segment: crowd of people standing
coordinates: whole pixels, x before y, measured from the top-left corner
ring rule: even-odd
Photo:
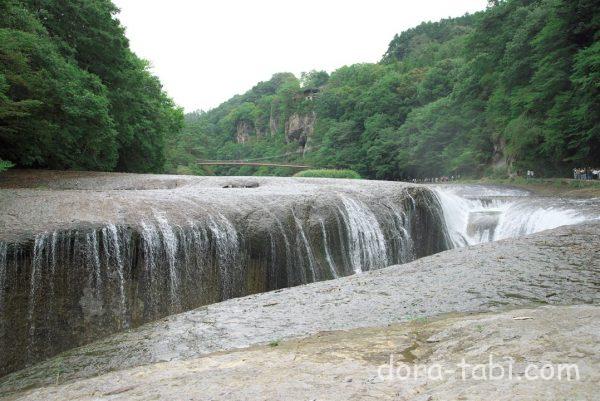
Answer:
[[[408,182],[419,183],[430,183],[445,182],[454,181],[460,179],[460,174],[456,175],[446,176],[437,177],[417,178],[407,179]]]
[[[583,180],[589,180],[600,179],[600,168],[595,168],[588,167],[584,168],[574,168],[573,171],[573,177],[574,179]]]
[[[585,168],[573,168],[573,178],[577,180],[600,180],[600,168],[595,168],[587,167]],[[403,181],[415,183],[438,183],[455,181],[461,178],[460,174],[455,175],[435,177],[417,178],[408,178],[403,180]],[[532,179],[536,177],[534,170],[527,170],[524,175],[528,179]],[[518,171],[510,176],[512,177],[516,176],[518,177],[523,176],[523,171]]]

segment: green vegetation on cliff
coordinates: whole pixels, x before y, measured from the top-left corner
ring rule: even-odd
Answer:
[[[182,113],[165,94],[158,79],[149,73],[147,62],[140,59],[130,50],[123,28],[115,17],[117,9],[110,0],[2,0],[0,4],[0,158],[11,161],[21,167],[134,171],[139,172],[162,171],[165,159],[165,136],[179,130],[183,122]]]
[[[290,74],[277,74],[271,79],[207,112],[187,114],[184,131],[168,140],[168,170],[210,174],[291,174],[289,170],[231,166],[202,170],[194,163],[199,159],[252,159],[298,161],[325,168],[352,169],[369,178],[392,179],[457,174],[478,176],[533,168],[540,175],[567,174],[572,167],[599,163],[600,154],[600,11],[595,0],[508,0],[493,2],[488,9],[479,13],[433,23],[424,23],[393,38],[385,55],[378,64],[359,64],[341,67],[330,75],[314,71],[298,79]]]

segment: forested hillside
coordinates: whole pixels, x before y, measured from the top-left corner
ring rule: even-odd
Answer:
[[[158,79],[148,72],[148,63],[139,58],[130,50],[123,28],[115,17],[117,10],[110,0],[0,0],[0,169],[9,161],[21,167],[156,172],[162,171],[165,159],[165,137],[179,130],[183,122],[182,113],[165,94]]]
[[[202,174],[290,174],[290,170],[249,167],[198,168],[197,159],[231,159],[300,160],[318,167],[352,168],[368,178],[390,179],[457,174],[470,175],[502,174],[532,168],[540,175],[566,174],[572,167],[598,163],[600,159],[600,9],[596,0],[508,0],[490,2],[488,9],[480,13],[433,23],[425,23],[394,37],[380,63],[345,66],[329,74],[314,71],[298,79],[291,74],[275,74],[271,80],[260,83],[243,95],[236,96],[213,110],[186,115],[184,129],[179,136],[169,138],[167,167],[171,171]]]

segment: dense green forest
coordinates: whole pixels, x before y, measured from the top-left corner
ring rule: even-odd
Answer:
[[[123,28],[115,17],[118,10],[110,0],[0,0],[0,169],[8,167],[10,162],[20,167],[157,172],[163,171],[165,159],[165,141],[167,136],[180,130],[183,123],[183,114],[164,93],[158,79],[149,73],[147,62],[139,58],[130,50]]]
[[[380,63],[345,66],[331,73],[312,71],[299,77],[283,72],[207,112],[196,112],[184,115],[165,94],[158,79],[149,72],[147,63],[130,50],[123,28],[115,17],[117,10],[110,0],[0,0],[0,170],[13,164],[20,167],[212,174],[293,174],[292,169],[265,167],[198,167],[198,159],[234,159],[300,162],[319,168],[354,169],[367,178],[394,179],[457,174],[481,176],[533,169],[540,175],[564,175],[572,168],[600,162],[600,8],[595,0],[519,0],[491,1],[486,11],[438,22],[427,22],[394,37]]]
[[[198,168],[197,159],[250,159],[300,161],[324,168],[350,168],[369,178],[397,179],[458,174],[478,176],[533,169],[541,176],[568,174],[570,168],[600,163],[600,10],[597,0],[493,0],[485,11],[457,18],[424,23],[393,38],[380,63],[345,66],[331,73],[313,71],[298,78],[288,73],[281,73],[209,111],[186,114],[184,130],[167,140],[167,169],[174,172],[204,174],[291,174],[290,170],[236,166]]]

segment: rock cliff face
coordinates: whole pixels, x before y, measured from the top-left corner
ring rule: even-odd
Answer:
[[[313,133],[316,120],[316,113],[313,111],[305,114],[293,113],[284,123],[284,132],[286,143],[291,143],[296,142],[299,147],[305,147]],[[269,117],[268,123],[268,127],[263,127],[258,121],[252,122],[245,120],[238,121],[236,128],[236,141],[241,144],[246,143],[251,140],[252,135],[259,137],[264,137],[268,135],[275,136],[280,131],[281,123],[281,117],[277,112],[273,111]]]
[[[491,166],[496,170],[501,171],[507,171],[510,173],[514,173],[513,168],[514,159],[507,154],[507,142],[505,138],[499,135],[493,142],[493,153],[492,158],[490,162]]]
[[[288,119],[285,124],[286,143],[297,142],[302,148],[306,145],[309,139],[312,135],[314,131],[314,127],[316,120],[316,114],[314,111],[306,114],[293,113]]]
[[[271,136],[275,136],[278,132],[281,124],[280,121],[281,118],[277,110],[273,107],[272,108],[269,118],[269,131]]]
[[[239,143],[247,143],[250,139],[250,135],[254,132],[254,127],[252,123],[245,120],[237,122],[236,133],[236,141]]]

